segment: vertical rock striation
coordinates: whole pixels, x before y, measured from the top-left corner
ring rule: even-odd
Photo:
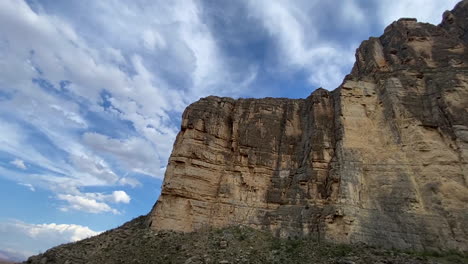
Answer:
[[[152,221],[151,226],[157,229],[170,229],[188,231],[200,228],[205,225],[214,226],[223,226],[237,224],[245,224],[261,228],[267,227],[276,232],[287,234],[293,232],[308,233],[317,228],[317,219],[329,200],[336,200],[338,193],[338,180],[333,180],[329,173],[331,160],[334,155],[334,100],[331,93],[320,88],[307,99],[243,99],[235,100],[228,98],[208,97],[197,102],[188,107],[183,116],[182,129],[177,137],[173,152],[170,158],[161,196],[152,213]]]
[[[440,26],[419,23],[414,19],[400,19],[389,26],[381,37],[364,41],[357,51],[355,65],[340,87],[331,92],[319,88],[306,99],[239,99],[207,97],[189,106],[184,113],[181,131],[177,137],[167,170],[161,196],[148,217],[148,225],[155,229],[190,231],[207,226],[220,227],[241,224],[271,231],[280,236],[303,235],[316,235],[330,240],[347,243],[360,242],[400,248],[425,249],[449,249],[468,250],[468,0],[459,3],[454,10],[445,12]]]

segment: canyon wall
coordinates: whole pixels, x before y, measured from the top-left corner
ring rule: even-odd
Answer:
[[[418,22],[413,19],[401,19],[388,26],[381,37],[364,41],[357,51],[355,65],[340,87],[331,92],[321,89],[316,90],[307,99],[239,99],[208,97],[191,104],[184,113],[181,130],[177,137],[167,169],[161,195],[148,217],[148,225],[155,230],[193,231],[208,226],[221,227],[240,224],[270,231],[280,236],[295,236],[312,235],[318,238],[347,243],[361,242],[390,247],[418,249],[455,249],[468,251],[468,1],[464,0],[443,15],[443,22],[438,26]]]

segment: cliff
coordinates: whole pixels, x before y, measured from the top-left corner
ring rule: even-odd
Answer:
[[[233,99],[210,96],[190,105],[183,114],[182,125],[169,160],[161,195],[149,214],[92,238],[53,248],[43,254],[31,257],[27,263],[302,263],[435,263],[429,258],[368,248],[361,244],[419,251],[454,250],[468,252],[468,0],[463,0],[451,11],[445,12],[440,26],[418,22],[414,19],[401,19],[388,26],[382,36],[364,41],[356,52],[356,62],[351,72],[334,92],[318,89],[305,99]],[[450,257],[449,263],[466,263],[468,256],[458,253]],[[323,241],[351,244],[357,244],[343,252],[343,245],[331,246]],[[345,255],[353,260],[342,260]]]
[[[191,104],[184,113],[181,130],[177,137],[168,165],[161,195],[148,217],[147,223],[153,230],[195,231],[205,226],[220,227],[243,225],[270,231],[282,237],[312,235],[338,242],[351,243],[360,242],[389,247],[419,249],[454,249],[468,251],[468,0],[459,3],[453,11],[444,13],[443,22],[438,26],[418,22],[414,19],[401,19],[388,26],[381,37],[364,41],[357,51],[355,65],[340,87],[331,92],[321,89],[316,90],[306,99],[239,99],[208,97]]]

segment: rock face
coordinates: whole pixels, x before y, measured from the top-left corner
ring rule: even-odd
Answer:
[[[157,229],[171,229],[185,231],[192,231],[205,225],[222,226],[237,224],[246,224],[260,228],[269,227],[276,232],[287,234],[293,232],[308,233],[317,228],[317,219],[328,203],[337,199],[339,179],[333,180],[330,171],[335,148],[334,99],[330,93],[321,89],[305,100],[275,99],[245,99],[235,100],[228,98],[208,97],[192,105],[185,111],[181,131],[177,138],[170,160],[161,197],[151,214],[153,219],[151,226]]]
[[[167,170],[161,196],[148,217],[147,224],[154,230],[194,231],[205,226],[221,227],[240,224],[271,231],[279,236],[312,235],[329,240],[348,243],[361,242],[390,247],[419,249],[455,249],[468,251],[468,0],[459,3],[453,11],[444,13],[443,22],[438,26],[418,22],[414,19],[402,19],[390,25],[382,36],[364,41],[357,51],[355,67],[340,87],[331,92],[319,89],[306,99],[237,99],[211,97],[205,98],[189,106],[184,113],[181,131],[177,137]]]

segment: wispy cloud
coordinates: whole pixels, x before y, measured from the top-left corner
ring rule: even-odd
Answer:
[[[125,166],[125,170],[149,175],[162,178],[159,171],[160,167],[157,157],[158,155],[151,142],[142,138],[133,137],[125,139],[118,139],[110,138],[104,135],[96,133],[85,133],[83,136],[84,143],[92,149],[99,153],[110,155],[117,160],[117,163]]]
[[[10,163],[18,168],[25,170],[27,168],[23,160],[19,159],[14,159],[14,160],[10,162]]]
[[[74,183],[73,189],[91,185],[112,186],[124,183],[138,187],[137,181],[120,175],[141,174],[162,178],[161,168],[165,165],[178,130],[177,119],[185,106],[197,98],[214,93],[234,96],[255,79],[255,67],[241,74],[230,66],[210,29],[203,21],[203,12],[196,1],[162,1],[143,7],[138,3],[122,1],[104,2],[70,3],[71,7],[89,11],[90,19],[84,24],[74,16],[75,11],[66,12],[66,7],[60,12],[53,11],[38,1],[7,0],[0,3],[0,64],[4,70],[0,74],[0,90],[9,96],[0,103],[0,120],[3,124],[0,150],[18,159],[13,165],[23,170],[25,162],[42,171],[27,176],[40,175],[46,178],[51,175]],[[95,120],[97,116],[126,129],[127,133],[119,133],[112,129],[103,127]],[[18,109],[14,113],[7,109]],[[124,34],[122,38],[115,37]]]
[[[250,14],[259,19],[262,24],[277,44],[281,56],[278,60],[280,66],[289,71],[293,70],[297,71],[302,70],[306,71],[309,76],[309,81],[314,85],[323,87],[329,89],[335,89],[341,82],[343,77],[349,69],[354,60],[354,55],[353,51],[356,47],[356,43],[347,43],[344,45],[338,42],[323,38],[319,29],[320,25],[319,21],[314,19],[315,16],[322,18],[318,10],[324,7],[317,1],[247,1]],[[364,16],[363,11],[356,5],[354,1],[346,1],[346,5],[335,5],[339,12],[343,13],[342,19],[355,24],[362,24]]]
[[[119,180],[119,184],[125,186],[127,185],[133,187],[131,188],[135,188],[138,187],[142,185],[137,179],[126,177],[124,177]]]
[[[28,183],[18,183],[18,184],[27,188],[31,191],[34,192],[36,191],[33,185]]]
[[[60,208],[63,211],[73,210],[91,213],[99,213],[110,212],[114,214],[121,214],[118,210],[112,208],[106,203],[123,203],[128,204],[131,199],[129,195],[124,191],[120,190],[119,191],[115,191],[110,194],[96,193],[89,192],[87,193],[76,192],[72,195],[73,194],[60,194],[56,197],[60,200],[66,201],[68,203]]]
[[[165,165],[178,129],[173,114],[178,116],[188,102],[214,92],[228,79],[232,85],[223,85],[226,94],[235,95],[234,78],[217,47],[216,42],[209,29],[201,20],[201,13],[196,2],[188,1],[160,2],[147,9],[137,4],[117,1],[113,3],[89,2],[97,10],[107,10],[90,20],[96,27],[89,27],[85,33],[77,31],[72,17],[61,14],[49,14],[47,9],[38,2],[31,1],[33,8],[24,1],[7,0],[0,3],[0,64],[4,70],[0,74],[0,90],[9,96],[0,103],[0,120],[2,124],[0,151],[16,157],[11,164],[20,169],[26,169],[26,162],[37,169],[34,173],[22,175],[23,183],[44,187],[56,192],[58,198],[71,204],[61,209],[84,210],[90,212],[118,212],[101,201],[76,195],[75,191],[84,186],[104,186],[129,185],[135,187],[140,185],[136,179],[129,178],[127,173],[142,174],[162,178],[160,163]],[[115,131],[104,129],[91,118],[98,115],[126,127],[131,136],[117,137]],[[179,89],[172,89],[173,79],[166,77],[168,73],[189,78]],[[122,41],[112,41],[117,32],[129,34]],[[25,106],[12,113],[7,109],[16,109],[17,104]],[[156,65],[154,61],[165,61],[167,65]],[[7,175],[17,173],[4,168]],[[102,133],[91,132],[97,127]],[[106,40],[97,43],[95,39]],[[112,37],[102,39],[103,35]]]
[[[370,36],[372,30],[380,30],[372,33],[381,34],[383,28],[392,22],[402,17],[417,17],[420,21],[437,24],[441,22],[442,14],[444,10],[452,9],[459,0],[440,1],[436,0],[424,1],[426,0],[366,1],[347,0],[339,3],[319,1],[281,1],[245,0],[249,15],[257,19],[262,25],[276,45],[278,52],[272,54],[277,57],[272,69],[276,67],[285,72],[305,71],[311,84],[315,87],[319,86],[329,89],[334,89],[341,83],[345,75],[349,73],[354,60],[354,52],[360,42]],[[363,39],[353,37],[359,34]],[[380,26],[375,26],[376,21]]]
[[[119,214],[119,211],[110,207],[109,205],[103,202],[99,202],[95,199],[90,198],[83,196],[74,195],[66,194],[58,194],[58,199],[68,202],[68,204],[60,208],[63,211],[73,210],[87,212],[92,213],[96,213],[111,212],[114,214]]]

